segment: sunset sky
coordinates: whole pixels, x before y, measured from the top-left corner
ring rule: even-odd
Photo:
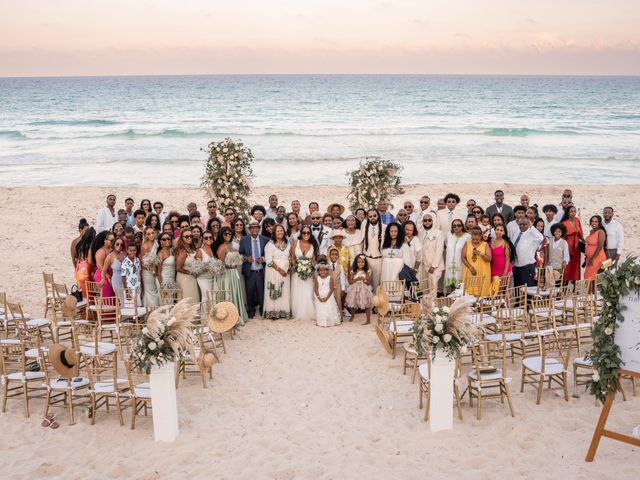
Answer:
[[[534,2],[507,0],[316,0],[156,1],[116,0],[100,1],[2,0],[0,7],[0,76],[274,73],[409,73],[498,74],[607,74],[640,75],[640,0],[538,0]]]

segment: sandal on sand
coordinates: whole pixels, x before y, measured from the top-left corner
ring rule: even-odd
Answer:
[[[46,428],[51,426],[55,420],[55,415],[51,414],[50,414],[43,418],[43,419],[41,423],[41,426]]]
[[[58,422],[54,418],[49,425],[51,429],[56,429],[60,426]]]

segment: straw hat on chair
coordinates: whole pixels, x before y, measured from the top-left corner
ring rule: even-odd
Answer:
[[[64,378],[71,378],[76,376],[79,362],[78,357],[75,351],[64,346],[58,343],[50,345],[48,354],[50,362],[55,370]]]
[[[213,308],[213,311],[209,313],[208,320],[208,325],[211,332],[218,333],[223,333],[228,331],[234,327],[238,322],[239,318],[239,314],[236,306],[231,302],[224,301],[216,304]]]
[[[373,306],[378,310],[378,314],[383,317],[386,316],[389,311],[389,297],[387,293],[383,287],[379,286],[377,289],[376,294],[373,296],[371,301]]]
[[[211,351],[207,350],[207,351],[202,352],[198,361],[198,365],[201,372],[207,371],[215,362],[215,356]]]

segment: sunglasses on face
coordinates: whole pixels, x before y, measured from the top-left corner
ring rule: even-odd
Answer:
[[[233,213],[225,213],[225,216],[233,216]]]
[[[165,237],[160,240],[162,241],[170,241],[172,240],[168,237]]]
[[[475,214],[479,214],[482,212],[479,210],[473,210],[473,213]]]
[[[306,232],[302,232],[301,235],[311,235],[311,232],[305,231]]]
[[[455,224],[454,223],[453,228],[461,228],[464,226],[461,224]]]
[[[230,232],[225,232],[224,231],[223,236],[232,236],[232,233]]]
[[[205,239],[203,240],[212,240],[212,236],[207,235],[207,236],[202,237]]]
[[[124,244],[121,242],[116,242],[115,245],[116,247],[121,246]]]
[[[428,201],[420,201],[420,204],[427,204],[431,202]]]
[[[423,220],[423,223],[432,223],[432,220],[430,219],[426,219],[428,220]]]
[[[184,235],[183,238],[187,239],[191,239],[192,237],[192,235]]]

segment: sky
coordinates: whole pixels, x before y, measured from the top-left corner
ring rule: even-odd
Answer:
[[[393,0],[381,1],[359,0],[146,0],[1,0],[0,5],[0,76],[142,75],[169,74],[354,73],[640,75],[640,0]]]

